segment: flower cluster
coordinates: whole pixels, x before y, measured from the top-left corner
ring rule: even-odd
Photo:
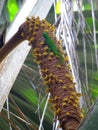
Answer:
[[[58,118],[60,122],[61,127],[65,130],[76,130],[76,129],[80,122],[82,117],[81,110],[79,105],[79,101],[81,94],[76,92],[75,88],[75,84],[73,80],[73,78],[68,60],[68,58],[67,54],[65,55],[64,56],[64,52],[59,40],[58,42],[54,34],[54,27],[46,21],[44,20],[40,20],[38,16],[37,18],[32,17],[31,19],[27,18],[26,22],[23,23],[20,28],[21,36],[28,40],[30,43],[28,44],[32,45],[33,49],[33,54],[36,60],[36,61],[40,66],[44,83],[48,85],[49,89],[48,90],[51,94],[52,109],[54,110],[54,113]],[[43,32],[47,32],[48,34],[54,42],[59,51],[62,55],[64,58],[64,63],[60,64],[60,58],[56,55],[54,54],[52,50],[50,50],[47,44],[45,39],[42,34]]]

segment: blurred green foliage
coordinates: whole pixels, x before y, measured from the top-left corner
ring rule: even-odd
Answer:
[[[12,22],[14,18],[17,13],[19,8],[18,7],[17,1],[15,0],[8,0],[8,1],[7,5],[10,19],[11,23]]]

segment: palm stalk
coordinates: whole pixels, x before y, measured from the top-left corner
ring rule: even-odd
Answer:
[[[0,64],[8,54],[17,46],[23,41],[26,40],[22,37],[21,36],[19,31],[17,31],[11,39],[0,49]]]
[[[82,117],[82,113],[79,105],[80,93],[77,93],[75,89],[75,85],[69,63],[68,57],[66,54],[64,57],[64,53],[60,43],[60,41],[58,41],[53,33],[54,31],[54,27],[44,20],[40,20],[38,16],[37,18],[32,17],[32,19],[29,19],[29,18],[22,24],[20,28],[21,36],[26,39],[29,40],[30,43],[28,44],[32,45],[33,49],[33,54],[36,60],[36,61],[40,66],[44,83],[48,85],[49,87],[49,91],[51,94],[51,101],[53,105],[52,106],[53,109],[60,122],[60,124],[63,130],[76,130],[76,129],[80,123]],[[64,58],[64,62],[63,63],[59,62],[62,60],[52,51],[54,50],[49,49],[49,47],[47,41],[43,36],[43,32],[47,32],[49,36],[54,42],[55,45]]]

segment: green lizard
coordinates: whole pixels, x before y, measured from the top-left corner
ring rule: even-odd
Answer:
[[[61,62],[59,63],[63,63],[64,62],[64,58],[56,46],[55,42],[54,42],[48,34],[47,32],[43,32],[42,34],[45,39],[46,42],[50,50],[56,55],[60,58]]]

